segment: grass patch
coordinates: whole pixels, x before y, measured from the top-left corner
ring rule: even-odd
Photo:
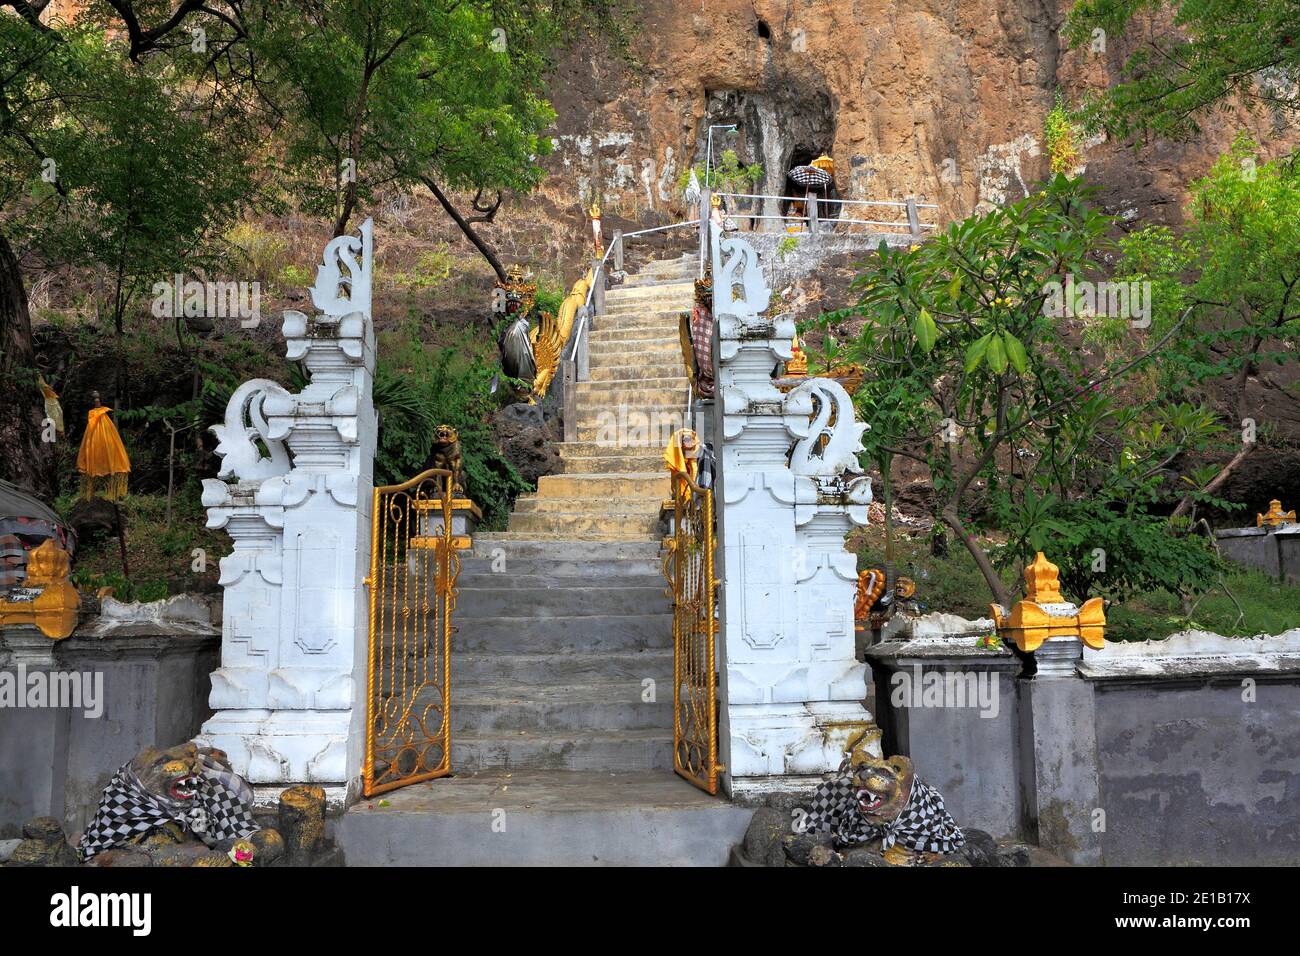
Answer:
[[[184,592],[216,590],[219,573],[218,560],[231,552],[231,542],[226,533],[205,528],[206,515],[200,501],[197,483],[190,487],[177,489],[173,497],[171,523],[166,522],[166,494],[130,494],[120,503],[126,534],[130,579],[123,576],[118,539],[108,535],[78,545],[71,581],[82,590],[96,591],[102,587],[113,587],[115,598],[125,601],[153,601]],[[65,516],[77,499],[66,495],[55,501],[55,510]],[[195,570],[198,548],[203,551],[201,571]]]
[[[1300,586],[1281,583],[1256,570],[1230,566],[1232,570],[1223,579],[1236,604],[1221,587],[1210,591],[1197,602],[1190,617],[1184,615],[1181,599],[1163,592],[1149,592],[1138,595],[1124,604],[1108,608],[1108,640],[1144,640],[1162,638],[1181,630],[1200,629],[1228,636],[1252,637],[1258,634],[1275,634],[1300,625]],[[1240,622],[1237,603],[1243,616]]]

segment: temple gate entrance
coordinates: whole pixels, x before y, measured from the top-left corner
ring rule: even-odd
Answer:
[[[364,794],[368,797],[414,783],[445,776],[451,772],[450,659],[452,624],[460,565],[457,549],[469,545],[453,529],[453,475],[448,470],[430,469],[403,483],[373,489],[371,568],[365,583],[369,586],[369,660],[367,694],[367,736],[363,775]]]

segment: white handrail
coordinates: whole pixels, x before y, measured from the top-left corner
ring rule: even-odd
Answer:
[[[817,196],[818,202],[825,204],[833,203],[865,205],[881,205],[902,208],[907,208],[907,202],[888,201],[856,200],[836,197],[830,198]],[[807,200],[808,196],[785,196],[765,194],[748,194],[720,193],[715,194],[721,197],[738,198],[772,199],[803,202]],[[920,203],[915,203],[916,208],[939,209],[938,204]]]
[[[597,282],[601,281],[606,263],[616,243],[612,241],[607,248],[593,276],[579,321],[579,325],[574,337],[573,347],[570,354],[570,361],[576,360],[577,353],[586,324]],[[654,227],[621,234],[617,241],[622,242],[630,238],[646,235],[684,226],[697,226],[700,222],[699,218],[691,220],[678,222],[658,227]]]

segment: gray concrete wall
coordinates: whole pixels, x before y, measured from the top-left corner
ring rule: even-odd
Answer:
[[[1276,637],[1251,640],[1193,634],[1144,645],[1112,645],[1088,656],[1075,677],[1018,681],[1014,660],[980,655],[970,637],[943,642],[891,641],[867,651],[876,675],[876,704],[885,752],[911,756],[921,777],[939,790],[959,824],[1053,845],[1064,857],[1113,865],[1297,865],[1300,858],[1300,630]],[[1002,676],[998,717],[984,720],[959,707],[901,706],[890,696],[891,676],[919,664],[928,672],[998,670]]]
[[[215,630],[205,634],[118,634],[103,638],[79,633],[53,646],[52,670],[102,675],[103,713],[98,717],[87,717],[81,708],[0,708],[0,838],[16,836],[22,824],[36,815],[50,815],[62,820],[70,836],[81,830],[113,773],[146,746],[176,744],[192,738],[211,711],[207,705],[211,673],[219,664],[220,636]],[[16,664],[9,659],[0,666],[16,675]],[[28,674],[41,666],[29,662],[24,664]]]
[[[1300,679],[1293,675],[1256,679],[1254,702],[1244,699],[1242,677],[1197,681],[1109,681],[1097,683],[1097,736],[1106,827],[1102,837],[1104,861],[1110,865],[1148,865],[1165,864],[1248,865],[1300,863]]]
[[[885,756],[900,754],[911,757],[919,777],[942,793],[947,808],[961,824],[982,829],[998,837],[1019,835],[1022,831],[1019,789],[1021,756],[1018,739],[1015,663],[1009,654],[982,652],[967,656],[935,658],[922,649],[910,650],[911,642],[887,642],[868,653],[874,680],[874,712],[883,732],[882,749]],[[913,683],[919,666],[922,682],[927,674],[983,675],[996,690],[996,713],[981,717],[978,709],[966,707],[898,706],[898,674]]]

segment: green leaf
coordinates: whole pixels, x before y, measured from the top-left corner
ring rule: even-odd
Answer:
[[[1000,375],[1005,372],[1008,362],[1007,354],[1001,336],[995,336],[990,339],[985,355],[988,364],[994,373]]]
[[[913,325],[913,329],[918,345],[922,352],[929,353],[934,346],[937,336],[937,325],[927,309],[922,308]]]
[[[965,354],[965,372],[968,374],[974,371],[984,359],[993,334],[991,331],[979,338],[968,347]]]
[[[1027,353],[1022,343],[1013,335],[1009,332],[1003,331],[1000,336],[1008,359],[1012,367],[1020,374],[1024,374],[1027,366]]]

